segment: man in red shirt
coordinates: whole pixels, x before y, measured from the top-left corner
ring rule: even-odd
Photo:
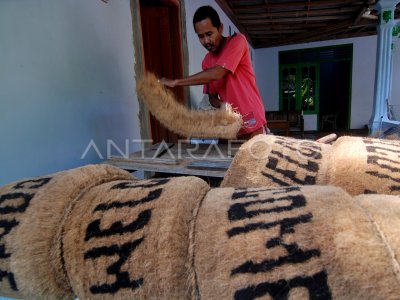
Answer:
[[[185,78],[179,79],[169,79],[163,78],[159,81],[168,87],[195,85],[204,85],[204,92],[209,95],[210,103],[215,107],[219,107],[223,101],[231,104],[232,108],[241,114],[243,119],[243,126],[239,132],[238,138],[243,139],[248,139],[258,134],[266,133],[266,126],[265,111],[256,82],[254,71],[251,63],[248,46],[245,38],[241,33],[226,37],[222,36],[223,30],[223,25],[220,21],[218,13],[210,6],[202,6],[196,12],[193,18],[193,25],[201,43],[209,52],[205,57],[202,64],[203,71]]]

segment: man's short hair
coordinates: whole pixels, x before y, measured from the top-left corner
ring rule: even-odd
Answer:
[[[209,17],[211,21],[213,26],[217,28],[220,28],[221,24],[221,22],[218,14],[214,8],[210,6],[202,6],[197,9],[194,15],[193,20],[194,27],[196,23],[204,20]]]

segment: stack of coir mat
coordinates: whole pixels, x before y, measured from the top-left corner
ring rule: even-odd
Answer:
[[[352,195],[376,193],[398,195],[400,194],[400,141],[384,140],[356,137],[341,137],[332,145],[311,141],[275,136],[259,135],[242,145],[235,157],[221,185],[223,187],[267,187],[310,185],[331,185],[341,187]]]
[[[312,172],[289,178],[302,178],[307,184],[266,185],[255,187],[238,186],[211,189],[204,180],[194,177],[181,177],[140,180],[134,178],[127,172],[107,165],[93,165],[41,177],[15,182],[0,188],[0,223],[3,229],[0,239],[1,254],[0,265],[1,272],[0,293],[5,296],[29,299],[181,299],[400,299],[400,240],[397,228],[400,228],[400,197],[393,195],[356,195],[356,189],[322,185],[321,178],[338,181],[339,168],[332,169],[319,162],[328,157],[331,163],[345,162],[347,158],[338,155],[335,149],[346,148],[347,137],[335,146],[319,145],[306,141],[302,147],[293,144],[280,154],[272,146],[267,156],[274,154],[278,161],[276,166],[284,166],[298,175],[299,170],[293,167],[294,159],[288,159],[298,146],[303,156],[297,164],[311,166]],[[361,158],[352,158],[359,167],[348,167],[347,180],[357,182],[357,190],[381,193],[382,191],[395,192],[395,174],[390,174],[386,166],[394,160],[395,144],[377,145],[375,140],[356,140],[360,143],[349,143],[355,149],[367,149],[367,164],[363,166]],[[386,182],[384,191],[378,184],[356,178],[364,173]],[[278,159],[283,157],[287,160],[286,165]],[[259,167],[265,174],[271,172]],[[360,186],[365,181],[369,186]],[[253,154],[261,154],[254,149]]]

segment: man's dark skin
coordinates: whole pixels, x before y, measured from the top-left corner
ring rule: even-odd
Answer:
[[[210,18],[207,18],[194,24],[195,30],[198,36],[200,42],[209,52],[218,53],[222,50],[226,43],[226,37],[222,36],[223,30],[223,24],[221,24],[219,28],[213,26]],[[196,85],[206,85],[211,82],[222,78],[230,72],[222,67],[217,65],[217,66],[211,68],[182,79],[169,79],[163,78],[159,82],[169,87]],[[220,101],[217,94],[209,94],[209,102],[215,107],[220,107]]]

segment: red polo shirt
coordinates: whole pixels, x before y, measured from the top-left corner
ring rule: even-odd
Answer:
[[[241,114],[244,122],[244,124],[239,133],[240,134],[250,133],[258,129],[266,123],[264,106],[258,89],[256,84],[256,80],[253,68],[251,63],[247,41],[243,34],[239,33],[228,37],[225,46],[219,53],[215,54],[209,52],[205,57],[202,64],[203,71],[218,65],[230,71],[228,74],[221,79],[210,83],[208,92],[206,85],[204,88],[204,93],[213,94],[218,94],[221,100],[232,105],[233,109]]]

